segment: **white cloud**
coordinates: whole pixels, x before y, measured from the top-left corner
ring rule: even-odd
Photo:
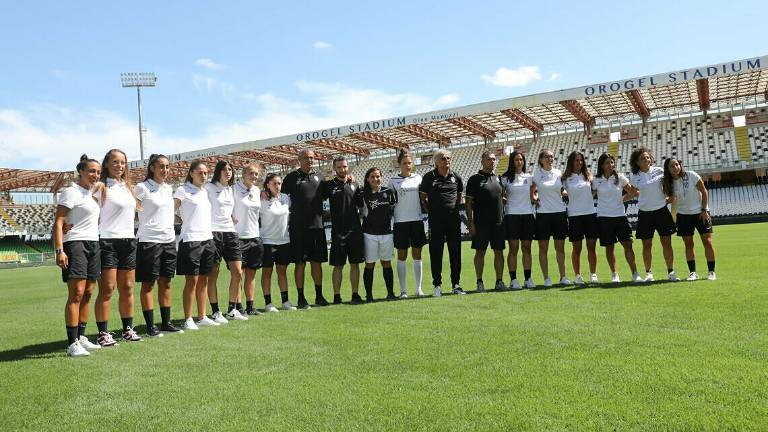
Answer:
[[[313,48],[320,50],[324,50],[329,49],[333,47],[330,43],[323,41],[316,41],[312,44]]]
[[[193,62],[197,65],[210,70],[220,70],[225,69],[225,65],[217,63],[209,58],[200,58]]]
[[[554,72],[556,73],[551,73],[549,80],[552,81],[559,80],[561,77],[561,75],[562,74]]]
[[[522,66],[516,69],[510,69],[503,67],[498,68],[493,75],[482,74],[481,79],[495,86],[506,87],[523,87],[535,81],[541,80],[541,74],[538,66]]]

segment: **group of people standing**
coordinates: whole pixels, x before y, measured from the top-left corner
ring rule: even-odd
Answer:
[[[670,236],[676,231],[684,238],[691,279],[696,279],[692,232],[697,228],[704,242],[710,279],[715,279],[711,219],[707,211],[707,192],[700,177],[672,158],[665,161],[664,170],[652,166],[653,156],[644,148],[632,153],[633,181],[616,172],[614,156],[602,154],[594,179],[579,151],[569,155],[565,175],[553,167],[553,153],[542,150],[534,174],[525,173],[525,155],[513,151],[507,172],[497,177],[495,151],[483,152],[480,172],[470,177],[465,188],[462,178],[451,169],[451,151],[442,148],[435,153],[435,169],[422,176],[414,171],[414,159],[405,149],[396,156],[400,171],[384,186],[382,170],[373,166],[365,174],[362,188],[351,173],[345,157],[333,159],[334,178],[326,180],[313,169],[315,153],[303,149],[298,156],[299,167],[283,178],[275,172],[262,177],[262,167],[254,163],[243,166],[239,182],[233,167],[227,160],[216,163],[209,182],[209,168],[202,160],[190,163],[184,183],[175,190],[167,181],[172,168],[165,155],[151,155],[143,182],[131,185],[125,152],[115,149],[108,151],[102,162],[83,156],[77,166],[78,179],[59,194],[53,233],[56,260],[68,289],[65,317],[69,356],[88,356],[89,352],[118,344],[108,325],[112,292],[118,290],[123,342],[143,340],[133,328],[134,283],[141,283],[140,300],[149,338],[219,325],[262,313],[254,307],[256,271],[261,268],[261,287],[267,313],[279,312],[272,299],[271,285],[273,269],[277,274],[281,310],[311,309],[304,287],[307,261],[314,284],[316,307],[329,305],[322,292],[322,262],[332,265],[333,304],[340,304],[343,267],[348,263],[353,304],[373,301],[374,264],[380,261],[388,299],[405,298],[408,294],[407,257],[411,250],[414,294],[422,297],[422,247],[429,243],[433,296],[442,296],[442,257],[444,246],[448,247],[452,293],[465,294],[460,285],[461,261],[461,220],[459,209],[466,193],[467,220],[475,256],[478,292],[485,290],[482,280],[485,252],[490,244],[494,252],[497,290],[522,289],[516,274],[518,250],[523,249],[524,286],[531,288],[531,243],[534,238],[539,242],[539,260],[546,286],[551,286],[547,256],[549,239],[553,237],[561,284],[571,284],[565,275],[564,239],[568,236],[573,244],[572,262],[578,284],[584,284],[580,269],[581,242],[586,239],[591,282],[597,282],[595,245],[599,237],[616,283],[615,242],[622,244],[635,281],[640,281],[631,244],[632,233],[622,203],[629,197],[639,196],[640,218],[637,237],[642,239],[646,281],[654,279],[650,271],[653,231],[659,232],[670,279],[675,280]],[[171,322],[171,279],[176,275],[184,275],[182,329]],[[217,283],[222,260],[231,274],[226,311],[219,308]],[[94,304],[98,334],[95,344],[85,336],[91,298],[98,282],[99,289]],[[331,244],[329,252],[322,217],[324,200],[330,200]],[[297,294],[296,307],[288,298],[287,266],[293,264]],[[511,281],[508,287],[502,282],[505,240],[509,245],[508,265]],[[391,261],[396,249],[400,293],[395,294]],[[153,290],[157,284],[161,323],[155,326]],[[669,202],[678,202],[677,225],[666,206]],[[182,221],[177,244],[173,221],[177,211]],[[360,266],[362,262],[365,299],[359,293]],[[424,210],[428,213],[429,240],[422,217]],[[134,218],[138,214],[138,230],[134,233]]]

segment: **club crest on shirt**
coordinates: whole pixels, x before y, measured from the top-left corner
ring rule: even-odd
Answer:
[[[318,181],[318,177],[317,175],[313,175],[312,177],[313,181]]]
[[[450,180],[452,183],[455,183],[456,181],[455,177],[451,177]]]

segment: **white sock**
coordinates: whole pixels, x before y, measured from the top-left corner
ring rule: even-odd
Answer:
[[[400,291],[403,293],[407,292],[407,282],[406,265],[406,261],[397,260],[397,270],[399,283],[400,287]]]
[[[413,260],[413,269],[415,281],[416,291],[420,291],[422,287],[422,260]]]

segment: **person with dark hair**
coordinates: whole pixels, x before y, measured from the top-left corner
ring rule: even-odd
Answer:
[[[176,271],[177,253],[175,241],[174,220],[175,213],[172,187],[166,181],[170,172],[169,158],[160,154],[154,154],[150,156],[145,179],[134,187],[134,194],[138,202],[137,261],[136,281],[141,283],[140,299],[148,336],[162,336],[161,332],[178,333],[184,332],[171,323],[171,281]],[[153,288],[156,281],[158,286],[158,301],[160,305],[161,325],[159,329],[154,325],[154,315]]]
[[[531,203],[530,190],[532,183],[532,175],[526,172],[526,162],[525,155],[518,151],[513,151],[510,155],[507,169],[500,179],[503,189],[503,195],[506,201],[504,212],[505,237],[508,242],[510,250],[507,261],[511,281],[508,288],[512,290],[518,290],[522,289],[517,277],[517,259],[518,251],[522,249],[522,260],[524,272],[524,281],[525,287],[531,289],[536,287],[531,278],[532,255],[531,250],[531,244],[535,234],[535,220]]]
[[[242,180],[234,186],[234,205],[233,218],[235,222],[235,228],[241,244],[243,257],[244,285],[244,291],[246,299],[246,309],[237,308],[241,315],[259,315],[260,313],[254,308],[255,282],[256,271],[261,268],[263,255],[263,245],[260,236],[260,228],[259,221],[261,206],[261,192],[256,183],[259,177],[260,167],[254,163],[250,163],[242,168]],[[240,306],[241,302],[237,300],[236,305]],[[238,287],[238,298],[240,293]]]
[[[297,306],[301,309],[309,309],[309,305],[306,299],[304,291],[305,273],[305,263],[309,260],[316,293],[315,304],[319,306],[329,305],[322,292],[322,263],[328,260],[328,250],[322,218],[323,213],[320,176],[313,170],[314,152],[308,149],[302,149],[298,155],[299,168],[286,175],[282,184],[282,192],[290,197],[291,208],[289,222],[290,237],[293,250],[294,276],[298,294],[298,301]]]
[[[639,147],[632,152],[629,160],[631,171],[630,182],[639,191],[638,202],[638,219],[636,233],[636,237],[642,241],[643,259],[646,272],[645,282],[650,282],[654,280],[652,272],[652,251],[654,231],[658,232],[667,269],[668,281],[680,281],[674,270],[674,260],[671,239],[671,235],[676,232],[676,227],[670,211],[667,206],[667,198],[662,189],[662,184],[664,173],[663,168],[653,165],[654,159],[649,149],[645,147]]]
[[[53,242],[57,264],[61,269],[63,282],[67,284],[68,294],[64,312],[67,340],[67,355],[73,357],[89,356],[89,351],[100,349],[102,345],[90,342],[85,335],[89,312],[89,302],[101,272],[98,222],[100,210],[94,196],[99,180],[101,169],[98,161],[82,155],[76,169],[78,174],[77,180],[58,194],[53,233]],[[64,224],[70,225],[70,229],[64,234]],[[112,344],[102,344],[106,346],[116,345],[114,340],[110,338]]]
[[[461,265],[461,224],[458,206],[461,202],[464,189],[463,179],[451,169],[451,151],[441,148],[434,153],[435,169],[425,174],[419,188],[422,205],[428,209],[430,263],[434,289],[433,296],[439,298],[442,294],[442,261],[444,244],[447,244],[449,256],[451,285],[453,294],[466,294],[460,285]]]
[[[690,272],[687,280],[692,281],[697,279],[693,234],[694,230],[698,231],[704,247],[708,270],[707,280],[716,280],[715,265],[715,253],[712,239],[713,227],[708,205],[709,201],[708,192],[700,176],[692,170],[685,170],[679,160],[674,158],[668,158],[664,164],[664,177],[663,184],[665,194],[673,200],[677,207],[677,235],[682,237],[685,247],[687,264]]]
[[[99,226],[101,260],[102,270],[95,310],[97,324],[100,334],[100,341],[104,341],[104,346],[112,345],[108,329],[111,296],[116,286],[119,293],[119,308],[122,324],[122,337],[124,341],[132,342],[141,341],[141,337],[133,330],[134,293],[133,287],[135,276],[137,243],[134,233],[134,223],[136,211],[136,200],[130,180],[125,152],[117,149],[107,151],[102,163],[101,181],[104,185],[101,194],[96,195],[101,207]]]
[[[247,316],[240,313],[242,306],[238,307],[237,302],[242,274],[242,256],[241,245],[235,227],[235,222],[233,216],[235,201],[232,185],[234,184],[234,169],[228,161],[221,160],[216,164],[211,181],[204,186],[211,204],[211,212],[213,236],[213,240],[216,247],[216,253],[214,257],[214,264],[208,279],[208,295],[212,310],[212,319],[219,324],[225,324],[230,320],[248,320]],[[223,258],[230,273],[229,302],[226,317],[220,312],[218,302],[217,282],[219,271],[219,264]]]
[[[599,235],[597,224],[597,219],[592,188],[592,176],[587,166],[584,155],[578,151],[574,151],[569,155],[564,173],[562,177],[563,186],[568,196],[567,210],[568,214],[569,238],[572,245],[571,260],[575,275],[574,284],[579,285],[585,285],[581,273],[581,260],[582,242],[586,237],[587,255],[591,277],[589,282],[597,284],[598,280],[596,272],[597,259],[596,248],[597,239]]]
[[[290,243],[289,227],[290,199],[286,194],[281,193],[282,179],[277,173],[271,173],[266,176],[264,183],[264,192],[262,196],[260,213],[261,217],[261,233],[264,249],[261,280],[262,290],[265,302],[265,311],[275,313],[280,311],[273,304],[271,296],[271,286],[272,268],[276,268],[278,284],[280,291],[283,310],[290,311],[296,310],[289,300],[286,270],[291,261],[293,253]]]
[[[389,188],[381,186],[382,182],[382,174],[380,168],[373,167],[368,169],[365,175],[365,182],[362,192],[357,195],[358,205],[362,207],[364,216],[362,227],[365,251],[365,267],[363,277],[366,294],[366,301],[370,303],[373,299],[373,282],[375,262],[381,260],[388,301],[397,298],[394,293],[393,273],[391,264],[394,248],[392,229],[392,221],[393,209],[397,202],[397,194]]]
[[[485,292],[483,277],[485,253],[490,243],[494,256],[494,267],[496,276],[495,290],[502,291],[506,289],[502,279],[504,267],[504,207],[501,182],[495,172],[496,166],[496,155],[494,150],[485,150],[481,156],[481,163],[482,169],[468,179],[466,187],[466,212],[469,231],[472,241],[471,247],[475,250],[474,263],[477,281],[477,292]]]
[[[563,195],[562,172],[558,169],[553,167],[554,155],[550,149],[543,149],[538,156],[538,166],[532,176],[532,184],[530,190],[531,203],[536,206],[536,237],[539,248],[539,261],[544,280],[544,286],[549,287],[553,285],[549,275],[548,258],[549,238],[553,237],[561,285],[570,285],[571,281],[566,277],[565,266],[565,239],[568,233],[568,224],[566,207],[563,201]]]
[[[393,242],[397,252],[397,270],[400,289],[400,298],[407,298],[407,279],[406,262],[408,254],[408,248],[411,248],[412,264],[415,286],[414,292],[416,296],[423,296],[422,285],[422,248],[427,242],[422,214],[422,209],[419,194],[419,187],[422,181],[422,176],[414,171],[414,161],[408,150],[403,148],[398,151],[397,161],[401,171],[390,178],[389,188],[397,194],[397,203],[394,208]]]
[[[632,246],[632,230],[625,212],[623,192],[633,195],[635,190],[627,178],[615,170],[615,159],[610,153],[603,153],[598,160],[597,174],[592,183],[592,189],[597,193],[597,220],[599,228],[600,245],[606,248],[606,256],[612,275],[611,283],[620,283],[620,278],[616,270],[615,245],[618,241],[623,246],[626,260],[632,272],[633,282],[642,282],[637,270],[634,252]]]
[[[349,272],[352,291],[351,303],[362,303],[362,298],[358,295],[359,283],[359,264],[365,261],[363,237],[359,213],[355,197],[360,191],[359,185],[349,177],[348,161],[343,157],[338,157],[333,160],[333,165],[336,175],[333,179],[322,182],[321,191],[322,199],[329,199],[331,218],[331,243],[329,264],[333,267],[332,280],[334,293],[333,304],[341,304],[342,300],[340,292],[343,267],[348,260],[351,268]]]
[[[216,251],[216,247],[213,241],[211,207],[207,192],[203,189],[208,177],[208,168],[202,161],[196,160],[190,164],[184,184],[177,188],[174,194],[175,209],[179,211],[182,223],[178,248],[177,275],[185,275],[185,284],[183,294],[183,303],[185,319],[184,328],[188,330],[198,330],[200,326],[219,326],[220,324],[206,316],[207,288],[207,279],[213,268]],[[192,300],[196,298],[197,310],[197,323],[192,319]]]

